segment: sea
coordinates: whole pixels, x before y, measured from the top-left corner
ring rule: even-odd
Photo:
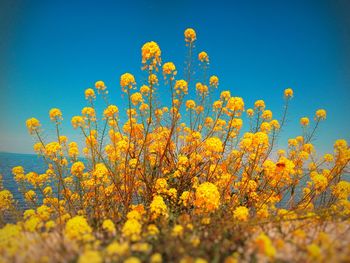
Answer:
[[[24,154],[14,153],[0,152],[0,175],[2,175],[3,181],[3,187],[11,191],[14,197],[14,199],[18,201],[20,207],[25,206],[22,194],[18,190],[18,186],[13,177],[12,172],[12,168],[16,166],[23,166],[25,173],[31,172],[33,171],[37,173],[43,173],[46,171],[47,167],[43,159],[37,155],[33,154]]]
[[[0,152],[0,173],[3,178],[3,186],[12,192],[14,199],[18,202],[18,206],[22,208],[26,207],[22,194],[19,192],[17,184],[13,178],[12,172],[12,168],[16,166],[22,166],[26,173],[33,171],[40,174],[46,172],[47,166],[44,161],[40,156],[33,154],[24,154],[14,153]],[[302,196],[302,189],[306,184],[306,180],[300,184],[298,189],[296,189],[296,196]],[[278,206],[284,206],[289,198],[289,196],[285,196],[285,200],[282,200]],[[343,180],[350,181],[350,174],[343,175]]]

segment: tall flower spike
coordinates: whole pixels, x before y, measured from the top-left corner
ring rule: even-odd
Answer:
[[[132,89],[134,85],[136,85],[135,77],[131,74],[129,73],[124,73],[120,78],[120,84],[122,88],[123,92],[127,92],[127,89]]]
[[[188,28],[184,31],[185,41],[189,43],[193,43],[196,39],[196,34],[195,30],[191,28]]]
[[[27,128],[29,133],[32,134],[39,129],[41,125],[38,119],[34,118],[29,118],[31,119],[27,119],[26,124]]]
[[[157,43],[153,41],[152,41],[144,44],[141,49],[142,53],[142,59],[143,69],[150,69],[148,70],[157,69],[155,70],[159,69],[156,67],[161,64],[161,51]]]

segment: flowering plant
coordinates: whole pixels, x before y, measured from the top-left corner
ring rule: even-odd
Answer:
[[[302,134],[288,140],[288,149],[276,149],[277,138],[285,124],[289,105],[294,95],[291,87],[284,90],[285,105],[281,120],[276,119],[263,100],[257,100],[251,108],[246,108],[243,98],[231,95],[231,91],[222,91],[218,100],[212,101],[213,94],[219,85],[219,78],[215,75],[208,77],[209,57],[205,51],[199,52],[197,65],[194,60],[196,33],[194,29],[186,29],[184,35],[188,52],[184,79],[179,78],[176,66],[171,62],[162,63],[160,46],[154,42],[148,42],[142,46],[142,69],[146,75],[146,83],[141,83],[129,72],[120,76],[120,86],[127,99],[126,118],[123,122],[118,107],[109,103],[109,90],[103,81],[97,81],[94,88],[85,89],[87,104],[78,115],[71,118],[71,124],[84,138],[81,144],[67,139],[62,130],[63,115],[60,109],[50,109],[49,116],[56,128],[56,140],[49,142],[43,139],[41,122],[35,118],[28,119],[26,123],[29,132],[36,140],[34,150],[47,164],[46,173],[25,172],[22,166],[13,167],[13,174],[27,203],[27,209],[23,212],[17,208],[12,193],[1,186],[0,197],[1,218],[0,241],[1,260],[24,261],[28,258],[38,261],[120,262],[165,261],[197,262],[216,261],[220,262],[294,260],[302,261],[349,260],[350,246],[343,246],[349,241],[350,183],[342,179],[350,160],[350,150],[345,139],[334,142],[334,151],[318,159],[312,142],[320,122],[326,119],[326,111],[322,109],[316,111],[312,128],[308,117],[301,118]],[[172,96],[170,106],[161,105],[157,99],[158,89],[163,79]],[[103,112],[98,113],[95,104],[98,94],[106,104]],[[193,73],[196,66],[204,76],[196,78]],[[246,120],[249,125],[244,132],[243,124]],[[85,159],[79,159],[80,153],[84,155]],[[195,92],[195,96],[187,95]]]

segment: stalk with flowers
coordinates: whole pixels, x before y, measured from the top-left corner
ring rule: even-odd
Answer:
[[[302,135],[289,139],[287,150],[276,148],[278,138],[287,118],[288,106],[294,95],[290,87],[284,91],[285,108],[279,121],[261,99],[247,110],[243,98],[231,95],[230,90],[222,91],[218,100],[212,101],[213,94],[220,84],[216,75],[209,76],[209,55],[203,51],[198,54],[197,66],[201,73],[193,74],[196,32],[190,28],[185,30],[185,42],[188,49],[184,79],[179,78],[176,66],[171,62],[162,63],[160,46],[152,41],[142,45],[142,69],[146,77],[146,83],[139,83],[131,73],[123,73],[120,78],[121,89],[126,99],[126,120],[121,120],[119,107],[110,103],[110,94],[104,81],[97,81],[94,88],[85,89],[86,105],[79,114],[71,119],[71,124],[83,137],[82,143],[67,140],[61,127],[63,116],[61,110],[56,108],[50,109],[49,116],[55,126],[56,134],[54,142],[45,141],[39,120],[30,117],[26,123],[29,132],[35,139],[34,150],[47,164],[46,173],[25,172],[22,166],[13,167],[13,174],[27,204],[25,212],[18,208],[11,192],[1,187],[1,210],[0,253],[2,261],[22,262],[31,256],[35,261],[122,262],[243,262],[289,261],[310,262],[350,260],[350,248],[347,244],[350,240],[349,224],[350,208],[350,183],[343,179],[350,160],[350,148],[343,138],[334,142],[334,152],[318,158],[312,142],[320,122],[326,118],[326,111],[322,109],[316,111],[313,128],[308,117],[301,117]],[[168,87],[171,100],[170,106],[162,105],[157,96],[161,85]],[[95,103],[98,94],[106,105],[100,114]],[[195,96],[190,98],[188,90],[195,90]],[[246,120],[249,124],[247,128],[242,127]]]

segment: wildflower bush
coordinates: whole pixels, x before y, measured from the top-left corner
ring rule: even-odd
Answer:
[[[0,239],[0,262],[156,262],[323,262],[350,261],[349,203],[350,183],[342,178],[346,171],[350,158],[350,148],[343,138],[334,142],[334,152],[320,157],[315,151],[313,141],[318,124],[326,119],[326,111],[322,109],[316,111],[313,121],[306,117],[300,119],[301,135],[288,140],[288,149],[276,149],[277,139],[286,121],[289,104],[293,97],[293,90],[289,88],[284,91],[284,108],[280,120],[275,119],[263,100],[257,100],[251,108],[246,108],[243,98],[232,95],[230,91],[222,91],[217,101],[212,98],[219,85],[219,77],[209,75],[209,55],[205,52],[195,53],[196,31],[187,28],[184,33],[187,53],[183,79],[179,78],[176,66],[171,62],[162,63],[160,46],[154,42],[147,42],[142,47],[142,69],[146,81],[140,84],[130,72],[120,76],[120,87],[126,102],[126,117],[122,119],[119,107],[109,103],[111,95],[104,81],[97,81],[94,88],[85,89],[86,106],[79,115],[73,117],[70,124],[84,137],[81,143],[69,141],[62,131],[63,114],[59,108],[50,109],[49,116],[56,129],[55,141],[45,141],[40,121],[33,117],[25,122],[29,132],[35,139],[34,150],[47,164],[46,173],[26,172],[21,166],[13,167],[13,175],[26,202],[25,211],[21,210],[11,192],[1,186],[0,197],[1,222]],[[169,88],[170,106],[162,105],[158,90]],[[99,95],[105,105],[103,112],[97,112],[95,101]]]

